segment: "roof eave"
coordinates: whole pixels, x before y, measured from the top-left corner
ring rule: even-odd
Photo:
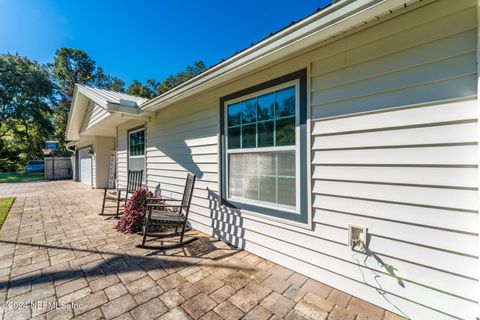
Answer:
[[[143,111],[137,107],[126,106],[124,105],[111,102],[108,102],[106,106],[106,110],[110,112],[117,112],[129,114],[132,114],[136,115]]]

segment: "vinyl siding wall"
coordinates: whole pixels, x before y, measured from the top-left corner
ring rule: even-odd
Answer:
[[[83,131],[94,126],[104,119],[111,115],[110,113],[100,106],[96,104],[92,101],[90,100],[84,120],[82,124],[81,132],[82,131]]]
[[[198,175],[191,211],[192,227],[226,240],[238,246],[351,294],[398,313],[398,308],[412,319],[472,319],[478,315],[478,142],[476,86],[476,48],[477,20],[476,1],[456,1],[442,0],[391,14],[390,19],[307,52],[252,75],[160,111],[147,126],[147,186],[169,196],[180,198],[187,170]],[[219,97],[306,67],[309,71],[310,156],[312,228],[302,228],[249,213],[235,211],[219,206]],[[368,227],[370,255],[353,254],[346,243],[348,223]],[[120,163],[124,132],[119,129],[119,168],[125,166]],[[386,291],[385,299],[377,290]]]
[[[115,138],[113,137],[96,136],[95,139],[95,176],[96,176],[95,183],[96,188],[104,188],[107,184],[110,167],[110,161],[111,151],[115,149]]]

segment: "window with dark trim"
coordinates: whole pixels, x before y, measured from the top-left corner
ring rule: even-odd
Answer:
[[[129,153],[130,157],[140,156],[144,156],[145,149],[144,130],[144,128],[129,132]]]
[[[145,129],[143,126],[138,128],[133,128],[128,131],[128,170],[145,170]]]
[[[306,160],[306,70],[302,70],[229,95],[221,98],[222,172],[221,182],[223,203],[229,206],[271,216],[307,223]]]

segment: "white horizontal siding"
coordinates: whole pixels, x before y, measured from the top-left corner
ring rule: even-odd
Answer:
[[[110,167],[111,150],[112,152],[115,148],[115,144],[114,146],[115,139],[112,137],[97,136],[95,140],[96,144],[95,151],[95,178],[95,182],[94,186],[97,188],[103,188],[107,186]]]
[[[376,290],[381,288],[390,301],[413,319],[463,319],[476,317],[478,296],[478,158],[476,82],[476,9],[474,1],[453,2],[442,0],[429,4],[276,65],[259,73],[158,112],[154,120],[147,124],[147,186],[165,195],[181,198],[187,171],[198,175],[189,217],[194,227],[344,291],[396,312]],[[311,146],[312,198],[313,230],[302,229],[219,206],[218,98],[262,81],[272,75],[285,74],[310,64]],[[353,255],[347,244],[348,224],[364,225],[369,228],[371,256]]]
[[[396,274],[411,283],[398,291],[398,287],[382,288],[392,295],[397,295],[451,316],[464,319],[476,316],[478,284],[478,130],[476,91],[476,13],[473,1],[450,2],[438,1],[349,38],[344,38],[345,52],[331,57],[325,57],[312,63],[312,126],[313,200],[316,234],[327,240],[345,244],[349,224],[366,226],[371,236],[369,246],[384,262],[397,268]],[[399,301],[398,307],[408,311],[408,303]],[[397,25],[395,32],[386,27]]]
[[[111,115],[109,112],[108,112],[103,108],[97,104],[90,100],[82,125],[82,127],[81,131],[83,131],[94,126],[104,119]]]

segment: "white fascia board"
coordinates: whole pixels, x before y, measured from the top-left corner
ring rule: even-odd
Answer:
[[[120,104],[110,102],[106,104],[106,110],[110,112],[118,112],[123,113],[136,115],[140,113],[141,111],[139,108],[135,107],[127,106]]]
[[[107,109],[108,111],[114,113],[112,112],[119,113],[121,117],[121,118],[136,119],[149,121],[151,116],[152,116],[151,112],[145,111],[143,111],[137,107],[134,108],[114,103],[108,103],[107,105]]]
[[[70,138],[69,139],[73,112],[74,107],[78,91],[77,88],[77,86],[75,86],[74,91],[72,102],[70,106],[69,115],[68,114],[67,124],[65,132],[65,136],[66,140],[74,140]]]
[[[81,94],[85,95],[87,97],[103,108],[107,110],[108,101],[99,97],[98,95],[93,94],[87,90],[86,91],[83,87],[79,86],[76,85],[76,88],[78,88]]]
[[[238,54],[218,65],[206,71],[198,76],[159,96],[146,102],[139,107],[143,110],[155,111],[175,102],[254,70],[262,66],[275,61],[339,34],[354,27],[362,24],[384,14],[390,10],[398,8],[411,1],[407,0],[348,0],[341,1],[322,11],[309,17]]]
[[[121,118],[127,119],[138,120],[143,120],[149,122],[151,119],[151,113],[149,112],[142,112],[141,114],[137,114],[121,113]]]

